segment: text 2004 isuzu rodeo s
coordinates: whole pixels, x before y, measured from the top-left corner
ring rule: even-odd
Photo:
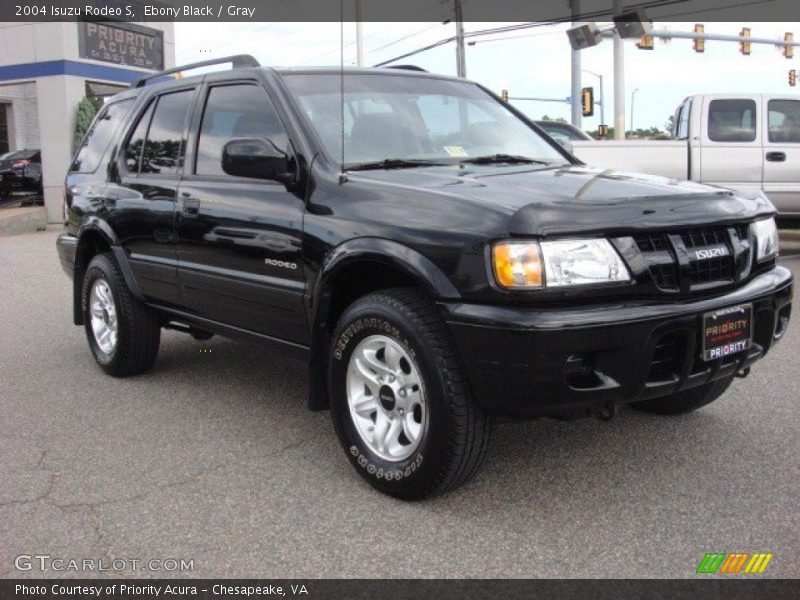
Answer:
[[[598,170],[581,164],[518,112],[479,85],[464,80],[399,69],[261,69],[252,57],[238,56],[230,70],[166,82],[141,82],[107,102],[75,157],[66,182],[68,222],[57,243],[62,264],[74,281],[74,323],[83,325],[96,362],[111,376],[145,372],[155,362],[162,327],[184,330],[200,338],[218,334],[276,343],[309,359],[311,409],[329,408],[344,450],[357,471],[378,490],[403,498],[420,498],[452,489],[474,474],[485,454],[493,418],[570,417],[609,413],[620,402],[657,414],[691,411],[716,399],[785,334],[791,311],[792,275],[776,262],[778,243],[773,207],[760,192],[744,195],[698,184]]]

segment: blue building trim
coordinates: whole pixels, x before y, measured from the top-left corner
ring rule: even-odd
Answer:
[[[54,60],[4,66],[0,66],[0,81],[27,79],[50,76],[68,75],[92,79],[98,79],[118,82],[128,84],[150,73],[116,66],[109,66],[69,60]]]

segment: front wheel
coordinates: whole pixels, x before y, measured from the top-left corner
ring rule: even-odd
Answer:
[[[155,361],[160,343],[160,325],[156,315],[132,295],[117,264],[110,254],[99,254],[92,259],[85,273],[82,289],[82,305],[84,325],[88,342],[98,365],[108,374],[114,376],[127,376],[141,373],[149,369]]]
[[[372,486],[387,494],[404,499],[418,499],[446,492],[467,481],[477,470],[485,455],[491,428],[490,417],[473,401],[461,363],[449,333],[434,304],[420,291],[406,287],[372,293],[354,303],[341,318],[334,333],[330,359],[329,388],[333,421],[340,441],[354,467]]]
[[[677,415],[691,412],[711,403],[722,395],[729,387],[733,379],[732,377],[717,380],[698,387],[673,394],[664,397],[631,403],[630,406],[634,409],[649,413],[667,415]]]

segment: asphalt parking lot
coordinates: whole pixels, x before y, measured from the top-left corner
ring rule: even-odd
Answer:
[[[217,338],[202,343],[175,332],[165,332],[155,370],[147,375],[119,381],[103,375],[89,354],[82,329],[70,325],[70,283],[58,265],[54,244],[57,230],[0,239],[0,577],[41,576],[40,571],[17,572],[13,560],[20,554],[44,554],[69,559],[193,559],[195,577],[692,577],[705,552],[774,552],[767,576],[800,577],[800,531],[797,526],[800,489],[800,324],[794,323],[783,342],[745,380],[738,380],[721,400],[693,414],[674,418],[650,416],[623,409],[614,421],[538,422],[497,426],[485,467],[470,484],[444,497],[421,503],[403,503],[373,492],[350,467],[338,445],[328,413],[309,413],[304,407],[307,379],[305,366],[271,350]],[[124,570],[123,575],[164,577],[175,573]],[[800,276],[800,254],[782,260]],[[47,571],[44,576],[86,576],[92,573]]]

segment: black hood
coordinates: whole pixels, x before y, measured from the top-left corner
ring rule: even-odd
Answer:
[[[748,221],[758,216],[774,214],[775,210],[761,192],[743,193],[697,183],[654,176],[573,165],[551,168],[500,165],[480,166],[466,165],[463,169],[457,166],[373,171],[357,173],[358,179],[427,191],[448,197],[449,203],[458,200],[484,206],[489,210],[500,211],[508,216],[508,230],[511,235],[552,235],[601,232],[605,235],[651,229]]]

